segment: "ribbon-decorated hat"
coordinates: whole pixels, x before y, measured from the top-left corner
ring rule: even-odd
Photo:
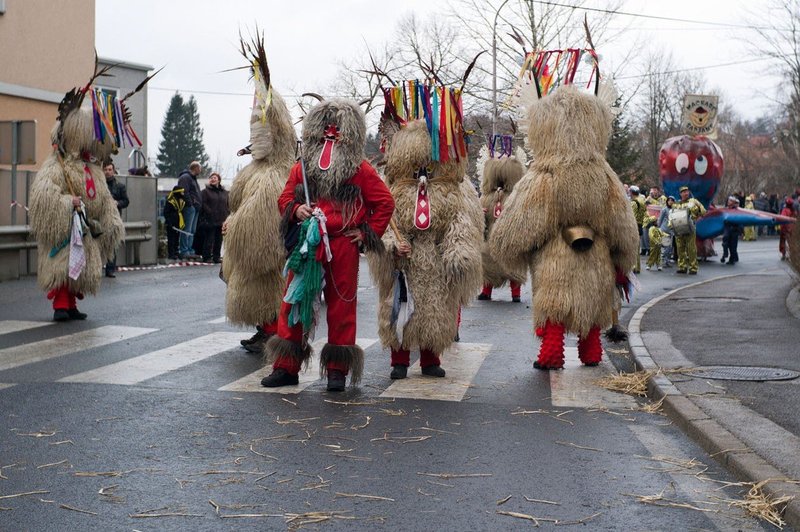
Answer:
[[[459,161],[467,158],[467,139],[463,124],[462,88],[449,87],[429,81],[410,80],[382,87],[385,103],[381,119],[385,131],[386,127],[385,121],[392,121],[397,128],[403,128],[410,122],[416,120],[424,120],[431,139],[431,160],[437,162],[446,162],[452,159]],[[385,143],[382,142],[381,150],[385,150]]]
[[[113,93],[95,86],[94,82],[101,77],[111,75],[107,73],[117,65],[110,65],[99,68],[97,56],[95,56],[95,72],[86,85],[82,87],[76,87],[67,92],[58,107],[58,126],[54,138],[54,145],[63,157],[66,153],[64,134],[64,124],[68,116],[75,111],[80,109],[88,95],[91,101],[91,105],[94,140],[101,144],[109,144],[113,152],[121,147],[141,147],[142,143],[131,125],[131,113],[125,104],[126,100],[141,90],[161,69],[148,76],[134,89],[120,99]]]

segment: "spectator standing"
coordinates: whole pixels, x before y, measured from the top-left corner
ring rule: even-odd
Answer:
[[[109,161],[103,168],[107,186],[110,193],[116,204],[120,217],[123,209],[127,208],[129,204],[129,199],[127,193],[126,186],[120,182],[116,180],[116,169],[114,163]],[[116,251],[108,261],[105,266],[105,276],[109,278],[114,278],[116,270]]]
[[[789,237],[795,224],[783,224],[780,228],[779,250],[781,254],[781,260],[786,260],[791,251],[789,248]],[[790,197],[786,199],[784,210],[783,208],[780,214],[784,216],[796,217],[796,212],[794,208],[797,202]]]
[[[221,176],[215,172],[209,176],[208,184],[201,194],[202,206],[202,212],[201,219],[205,226],[205,238],[202,252],[203,262],[209,262],[220,263],[221,259],[222,231],[222,226],[229,214],[228,199],[228,191],[221,185]]]
[[[672,262],[674,238],[674,233],[669,223],[669,215],[675,202],[674,196],[669,196],[666,201],[666,205],[661,211],[657,221],[657,225],[662,234],[661,249],[661,266],[666,267],[671,266]]]
[[[202,168],[199,162],[193,161],[180,175],[178,179],[178,186],[184,190],[184,195],[185,205],[183,214],[184,222],[184,232],[180,234],[179,249],[179,254],[180,258],[185,259],[195,260],[200,258],[193,248],[194,235],[197,228],[198,219],[202,204],[200,188],[196,178],[201,174]]]
[[[733,265],[739,261],[738,254],[738,242],[739,236],[742,230],[740,226],[726,222],[724,226],[722,241],[723,255],[721,259],[721,263],[726,263],[726,259],[728,259],[727,265]],[[739,206],[738,201],[734,196],[730,196],[727,200],[726,208],[731,209],[737,209]]]
[[[754,200],[754,209],[765,212],[769,212],[769,201],[765,192],[761,191],[759,194],[758,198]],[[757,231],[758,236],[762,236],[765,234],[765,230],[764,226],[758,226]]]
[[[180,231],[184,230],[185,224],[183,216],[183,212],[185,207],[184,193],[183,189],[176,185],[168,195],[164,208],[163,213],[165,220],[165,227],[167,235],[168,249],[168,258],[176,261],[179,257],[179,239],[181,235]]]

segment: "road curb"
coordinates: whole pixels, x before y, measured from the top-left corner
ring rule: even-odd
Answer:
[[[122,272],[133,271],[143,271],[167,269],[194,266],[213,266],[216,264],[197,261],[182,261],[165,264],[160,264],[144,266],[121,266],[116,268],[116,271]]]
[[[679,390],[666,375],[658,374],[648,382],[648,395],[655,400],[663,400],[663,409],[670,419],[715,459],[741,480],[757,483],[770,480],[762,489],[765,494],[772,497],[791,496],[795,497],[786,506],[783,517],[792,528],[800,531],[800,489],[798,485],[785,482],[786,476],[707,414]],[[731,274],[708,279],[677,288],[650,300],[638,308],[628,323],[629,343],[634,363],[638,370],[656,371],[660,370],[644,344],[641,334],[641,322],[648,310],[660,302],[680,291],[716,281],[748,274]],[[791,296],[800,299],[798,288],[793,288],[787,297],[787,308],[792,309],[790,305],[799,301],[790,301]]]

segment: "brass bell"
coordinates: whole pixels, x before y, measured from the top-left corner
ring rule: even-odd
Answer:
[[[575,226],[562,229],[562,237],[569,246],[576,252],[584,252],[592,248],[594,237],[594,232],[591,228],[584,226]]]

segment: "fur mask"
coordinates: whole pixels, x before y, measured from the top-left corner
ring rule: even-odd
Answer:
[[[573,85],[565,85],[558,88],[546,96],[534,102],[527,108],[528,132],[528,144],[534,161],[541,162],[555,158],[562,160],[586,160],[600,156],[604,158],[605,151],[611,135],[613,115],[608,105],[599,97],[583,92]]]
[[[302,133],[303,149],[303,159],[312,199],[320,197],[336,199],[347,202],[351,200],[350,195],[343,190],[350,187],[342,187],[356,172],[364,159],[364,149],[366,138],[365,115],[356,102],[343,99],[324,100],[313,107],[308,113],[303,121]],[[329,166],[327,170],[320,169],[320,165],[326,143],[326,134],[332,141]]]
[[[386,156],[386,177],[388,185],[408,181],[416,181],[418,172],[422,168],[428,168],[428,181],[448,181],[459,184],[463,179],[466,172],[467,160],[463,157],[459,162],[453,158],[443,163],[432,161],[431,152],[431,139],[425,120],[415,120],[393,134],[387,140],[388,146]]]
[[[88,155],[100,161],[104,160],[115,152],[115,148],[107,137],[102,144],[95,139],[93,116],[90,106],[84,104],[81,108],[74,110],[65,116],[63,126],[60,132],[63,137],[63,145],[66,155],[71,155],[76,158]],[[51,132],[51,139],[54,144],[58,142],[57,137],[62,123],[57,120]]]
[[[265,112],[260,105],[254,105],[250,119],[250,152],[254,160],[266,160],[294,152],[295,132],[292,125],[291,116],[283,99],[273,88],[271,92],[271,101]]]

